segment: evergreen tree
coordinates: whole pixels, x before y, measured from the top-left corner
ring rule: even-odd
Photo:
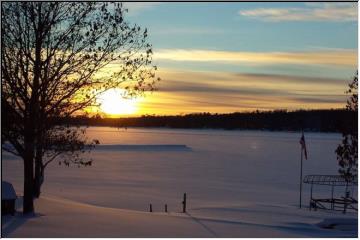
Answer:
[[[346,110],[351,112],[351,118],[342,131],[343,137],[342,143],[338,146],[336,150],[337,158],[340,168],[339,173],[343,176],[349,181],[357,177],[358,161],[358,121],[357,117],[358,107],[358,73],[355,74],[353,81],[349,85],[349,89],[346,93],[351,95],[347,101]]]

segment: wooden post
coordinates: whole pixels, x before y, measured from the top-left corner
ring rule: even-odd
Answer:
[[[186,193],[184,193],[183,198],[183,213],[187,212],[186,211]]]
[[[153,212],[152,208],[152,204],[150,204],[150,212]]]
[[[186,211],[186,193],[184,193],[183,198],[183,203],[182,201],[183,207],[183,213],[187,212]]]
[[[166,203],[165,206],[165,212],[168,212],[167,205]]]

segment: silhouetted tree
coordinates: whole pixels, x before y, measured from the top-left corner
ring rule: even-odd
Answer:
[[[356,73],[353,80],[349,85],[347,93],[351,95],[347,101],[346,109],[351,113],[351,117],[349,122],[344,126],[342,131],[343,139],[341,144],[336,148],[337,159],[340,167],[339,172],[340,174],[350,181],[354,178],[357,178],[358,162],[358,123],[357,119],[358,105],[358,73]]]
[[[4,2],[1,6],[2,15],[1,30],[1,69],[2,93],[1,97],[2,109],[2,137],[2,149],[22,157],[24,164],[24,194],[23,209],[24,213],[33,212],[33,194],[38,195],[45,166],[60,155],[65,164],[89,165],[90,161],[84,161],[77,157],[79,152],[89,149],[93,145],[84,138],[84,129],[59,124],[56,120],[60,117],[64,118],[82,113],[85,108],[97,105],[97,95],[111,88],[125,88],[130,96],[154,90],[154,84],[158,80],[155,76],[156,67],[151,65],[152,59],[152,47],[147,41],[147,29],[142,29],[136,24],[131,24],[124,19],[126,10],[121,3],[93,2]],[[34,182],[38,191],[34,191]]]

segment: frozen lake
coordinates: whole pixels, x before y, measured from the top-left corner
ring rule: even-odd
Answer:
[[[54,162],[46,170],[46,180],[41,191],[46,194],[87,203],[108,207],[122,208],[147,211],[149,203],[153,204],[154,209],[162,209],[165,203],[174,211],[180,210],[182,194],[187,192],[189,200],[189,209],[207,205],[235,205],[242,202],[252,202],[297,205],[299,194],[300,140],[301,132],[237,131],[209,130],[139,129],[120,129],[104,127],[90,127],[87,133],[90,138],[98,138],[102,145],[89,156],[94,159],[92,167],[65,167]],[[304,174],[337,174],[338,167],[334,151],[341,140],[341,134],[315,133],[305,133],[309,159],[304,161]],[[17,193],[22,194],[22,163],[3,152],[3,179],[14,183]],[[309,187],[304,185],[303,203],[307,205]],[[326,192],[330,189],[320,188],[320,192]],[[159,145],[154,147],[148,145]]]
[[[101,145],[88,156],[94,159],[91,167],[66,167],[55,162],[47,168],[41,198],[35,201],[35,208],[40,217],[28,219],[20,216],[13,218],[7,216],[2,227],[5,236],[25,237],[232,237],[357,237],[357,213],[350,213],[345,215],[339,212],[323,211],[310,211],[306,208],[299,209],[300,133],[253,131],[191,130],[157,129],[120,129],[104,127],[93,127],[88,130],[88,137],[100,139]],[[338,167],[334,151],[341,140],[341,134],[305,133],[309,159],[304,161],[304,174],[337,174]],[[20,160],[3,153],[3,179],[14,183],[18,197],[22,195],[22,179],[23,166]],[[315,196],[329,197],[331,188],[315,186]],[[308,207],[309,195],[309,186],[304,184],[303,205]],[[186,191],[188,198],[187,214],[182,213],[182,196]],[[153,207],[153,213],[148,213],[150,202]],[[168,205],[168,213],[164,213],[164,204]],[[341,196],[345,193],[337,192]]]

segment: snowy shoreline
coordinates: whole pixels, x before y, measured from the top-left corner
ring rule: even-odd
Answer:
[[[171,212],[167,213],[161,212],[152,213],[139,211],[101,207],[53,197],[43,196],[35,202],[37,209],[37,213],[31,216],[24,217],[19,214],[14,217],[6,216],[3,220],[2,231],[3,237],[207,237],[330,237],[357,237],[357,218],[355,214],[343,216],[339,213],[332,217],[326,217],[325,213],[314,213],[305,209],[301,210],[287,206],[259,205],[252,203],[241,206],[228,208],[224,207],[207,207],[196,209],[192,209],[187,213]]]

